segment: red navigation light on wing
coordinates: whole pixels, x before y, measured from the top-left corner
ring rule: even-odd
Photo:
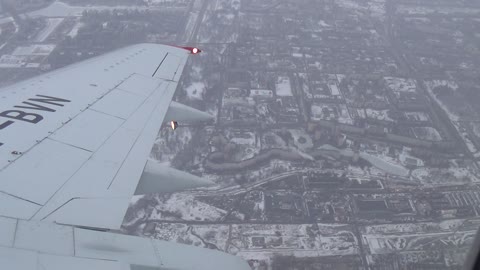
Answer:
[[[190,51],[191,54],[197,54],[203,51],[196,47],[182,47],[182,48],[187,50]]]

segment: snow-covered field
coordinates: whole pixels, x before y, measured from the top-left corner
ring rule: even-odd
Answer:
[[[185,224],[173,223],[157,223],[154,230],[153,235],[154,238],[166,241],[170,241],[197,246],[204,247],[208,244],[212,248],[216,248],[220,250],[225,250],[229,229],[228,225],[223,225],[217,224],[213,226],[211,225],[200,225],[190,226]]]
[[[158,203],[149,219],[171,219],[173,215],[175,220],[217,221],[226,215],[227,211],[196,200],[193,195],[180,193],[170,194],[172,195],[158,196],[157,199]]]

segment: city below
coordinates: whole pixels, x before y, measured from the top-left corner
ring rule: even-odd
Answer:
[[[112,0],[2,1],[0,18],[0,82],[3,86],[132,44],[146,42],[199,47],[203,53],[191,57],[185,68],[175,100],[214,115],[215,121],[205,124],[180,123],[175,132],[167,126],[161,130],[150,158],[214,181],[216,186],[179,193],[134,197],[122,228],[127,233],[225,251],[248,260],[253,270],[360,269],[461,269],[480,224],[480,3],[467,0],[317,0]]]

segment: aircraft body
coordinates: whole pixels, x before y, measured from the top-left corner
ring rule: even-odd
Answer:
[[[247,263],[238,257],[207,249],[115,233],[120,227],[132,196],[149,193],[172,192],[210,184],[210,182],[147,160],[161,125],[168,121],[199,121],[209,119],[210,115],[171,101],[188,56],[200,52],[195,48],[184,48],[153,44],[140,44],[128,47],[51,72],[0,90],[0,268],[17,270],[110,269],[243,270],[251,269]]]

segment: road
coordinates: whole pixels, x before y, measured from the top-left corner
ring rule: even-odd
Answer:
[[[202,4],[194,26],[194,30],[193,30],[191,35],[188,40],[188,44],[193,44],[197,43],[198,36],[199,30],[203,20],[208,6],[210,2],[209,0],[199,0],[197,1],[202,1]]]
[[[217,190],[201,191],[192,191],[192,194],[200,196],[217,195],[232,195],[232,196],[241,194],[247,192],[256,188],[264,184],[276,181],[281,180],[286,177],[298,174],[304,172],[304,170],[293,170],[288,172],[282,173],[263,179],[260,181],[252,184],[248,184],[243,187],[236,186],[232,188],[232,187]]]

